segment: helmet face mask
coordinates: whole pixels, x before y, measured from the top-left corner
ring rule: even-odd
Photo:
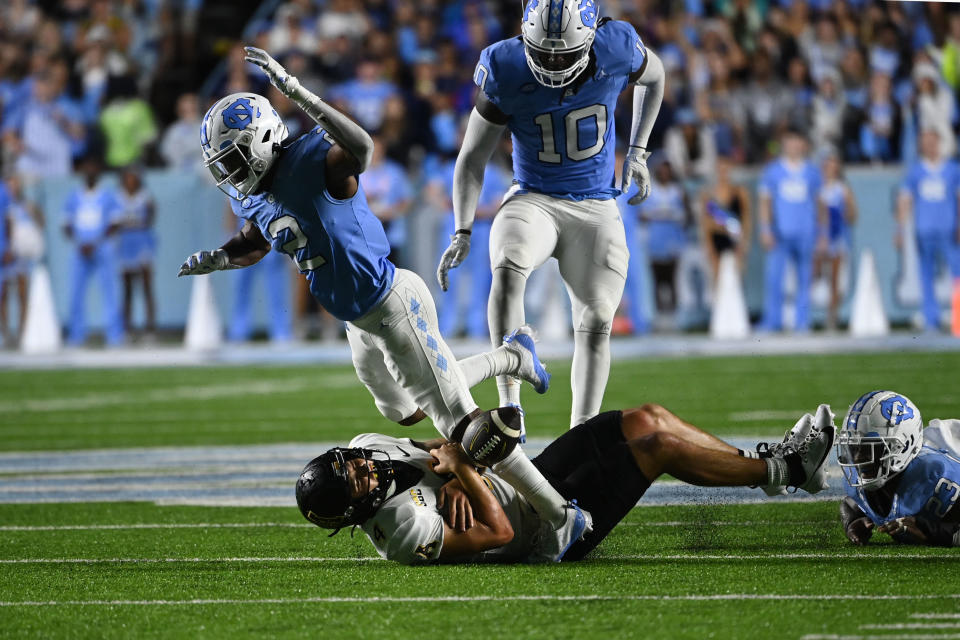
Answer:
[[[589,64],[590,50],[596,33],[597,9],[593,2],[578,0],[530,0],[526,6],[521,30],[527,64],[535,78],[541,85],[553,88],[560,88],[572,83]]]
[[[870,491],[881,488],[892,478],[903,471],[919,453],[922,446],[922,421],[919,411],[913,403],[903,395],[890,391],[876,391],[864,395],[852,405],[844,421],[844,429],[837,434],[836,447],[838,462],[850,486]]]
[[[201,125],[201,145],[204,157],[204,164],[214,177],[218,188],[230,197],[241,201],[258,190],[260,183],[279,155],[280,144],[288,135],[287,129],[275,110],[266,98],[253,93],[239,93],[229,95],[215,103],[205,115]]]

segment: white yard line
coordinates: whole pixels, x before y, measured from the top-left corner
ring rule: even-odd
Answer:
[[[960,560],[957,554],[948,553],[928,554],[880,554],[793,553],[789,554],[640,554],[601,556],[594,560],[642,560],[655,562],[668,560],[687,561],[774,560],[821,559],[844,561],[855,559],[878,560],[917,560],[921,559]],[[272,563],[378,561],[379,557],[370,556],[352,557],[284,556],[286,557],[216,557],[210,558],[192,557],[144,558],[12,558],[0,559],[0,564],[75,564],[148,563]]]
[[[913,595],[877,595],[855,594],[814,595],[778,594],[701,594],[679,595],[598,595],[592,594],[570,595],[519,595],[438,596],[324,597],[290,598],[233,599],[150,600],[74,600],[52,601],[0,601],[0,607],[45,606],[135,606],[249,604],[357,603],[450,603],[473,602],[560,601],[587,602],[592,601],[742,601],[849,600],[880,601],[889,600],[959,599],[960,594],[940,595],[927,594]],[[803,637],[808,640],[821,639],[846,638],[851,636],[812,635]],[[866,636],[870,638],[913,638],[918,636]],[[923,636],[923,637],[960,638],[960,635]]]
[[[804,414],[811,411],[809,409],[797,409],[793,410],[760,410],[730,413],[727,418],[732,422],[788,421],[794,422]]]
[[[960,619],[960,613],[912,613],[909,618],[918,619]]]
[[[892,623],[890,624],[865,624],[858,627],[859,629],[868,630],[895,630],[940,629],[960,629],[960,623]]]
[[[809,634],[801,637],[801,640],[939,640],[960,639],[960,634],[894,634],[872,635],[851,635],[829,634]]]

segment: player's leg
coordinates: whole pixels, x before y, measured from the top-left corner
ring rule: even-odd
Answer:
[[[96,261],[100,279],[100,289],[105,327],[106,340],[109,345],[115,346],[122,343],[124,336],[124,322],[118,292],[117,263],[115,253],[109,245],[103,244],[96,249]]]
[[[93,262],[90,258],[83,257],[79,248],[75,248],[71,267],[72,281],[71,285],[70,316],[68,334],[68,343],[77,346],[82,344],[86,337],[85,304],[86,285],[89,278]]]
[[[570,295],[574,333],[574,352],[571,374],[571,384],[573,399],[570,427],[579,425],[599,412],[610,369],[610,335],[613,318],[620,301],[625,283],[629,256],[623,226],[614,200],[563,203],[560,244],[557,254],[561,275]]]
[[[511,197],[501,208],[493,223],[490,234],[490,253],[492,280],[488,305],[488,323],[492,345],[499,346],[504,336],[525,323],[524,296],[527,279],[532,271],[553,254],[556,245],[558,234],[554,219],[545,205],[552,199],[534,194],[522,194]],[[501,405],[520,405],[520,382],[511,376],[500,376],[497,381]]]
[[[661,406],[649,404],[623,412],[623,431],[634,459],[646,478],[652,481],[665,472],[685,482],[701,486],[753,486],[766,484],[768,464],[765,460],[741,456],[736,448],[685,422]]]
[[[923,311],[926,329],[934,330],[939,328],[939,306],[936,299],[935,288],[937,244],[935,239],[918,235],[916,239],[920,269]]]
[[[384,353],[374,344],[371,335],[347,322],[347,339],[351,350],[352,360],[358,377],[374,398],[376,407],[384,417],[394,422],[410,424],[415,415],[419,417],[423,413],[413,398],[393,377],[384,361]]]
[[[791,250],[796,268],[797,278],[796,309],[795,330],[803,332],[810,330],[810,300],[812,280],[814,253],[814,245],[813,240],[800,239],[794,242]]]
[[[123,299],[123,317],[125,326],[132,327],[132,305],[133,289],[135,277],[135,273],[130,269],[124,268],[122,275],[123,289],[122,293]]]
[[[782,327],[783,285],[783,279],[786,262],[786,252],[782,242],[778,240],[776,245],[767,252],[764,277],[764,308],[761,326],[765,329],[771,331],[779,331]]]

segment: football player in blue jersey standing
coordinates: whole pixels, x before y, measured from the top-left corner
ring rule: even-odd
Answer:
[[[867,544],[874,530],[887,533],[900,543],[960,547],[960,420],[931,420],[925,428],[918,408],[907,397],[892,391],[873,391],[860,397],[851,407],[837,436],[836,444],[838,460],[843,471],[846,496],[841,503],[841,517],[846,537],[857,546]]]
[[[611,325],[624,288],[629,254],[615,199],[621,190],[615,185],[614,112],[618,96],[627,86],[633,86],[633,125],[623,169],[622,191],[627,191],[635,181],[640,190],[630,200],[635,205],[650,193],[647,143],[662,100],[665,79],[662,61],[645,47],[634,28],[626,22],[601,19],[595,0],[529,0],[524,11],[520,37],[500,41],[483,50],[473,78],[480,89],[456,165],[453,200],[457,229],[438,267],[438,281],[446,289],[449,270],[460,264],[469,252],[471,231],[486,164],[506,126],[513,137],[514,188],[508,194],[494,222],[489,242],[493,280],[488,306],[489,332],[497,345],[510,328],[524,323],[523,301],[527,277],[550,257],[556,257],[571,300],[575,346],[571,378],[573,401],[570,425],[579,425],[598,413],[609,373]],[[519,406],[519,381],[509,376],[497,378],[501,404]]]
[[[213,104],[201,123],[201,142],[205,163],[221,189],[231,197],[232,210],[246,222],[240,232],[216,250],[196,252],[181,265],[179,276],[254,265],[272,249],[289,255],[306,278],[313,296],[334,316],[347,323],[348,337],[359,379],[367,385],[384,417],[409,425],[428,415],[444,437],[451,438],[457,423],[480,412],[469,392],[470,385],[497,374],[519,375],[545,392],[549,378],[537,358],[529,328],[518,329],[496,349],[458,363],[438,332],[435,305],[423,280],[413,272],[395,268],[388,258],[390,248],[382,225],[370,209],[359,179],[373,156],[373,140],[361,127],[300,85],[299,81],[263,50],[247,48],[247,60],[261,67],[274,85],[319,125],[296,139],[287,139],[287,128],[267,99],[252,93],[234,93]],[[559,561],[568,548],[590,528],[589,515],[565,500],[548,482],[519,448],[492,468],[530,501],[544,518],[543,538],[553,542],[543,547],[548,560]]]

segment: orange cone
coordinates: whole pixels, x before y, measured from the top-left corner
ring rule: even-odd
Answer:
[[[953,336],[960,337],[960,277],[954,279],[953,283],[952,306],[952,314],[951,331]]]

